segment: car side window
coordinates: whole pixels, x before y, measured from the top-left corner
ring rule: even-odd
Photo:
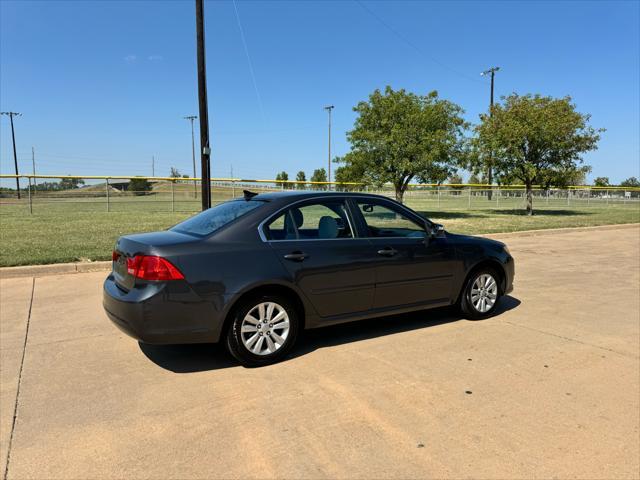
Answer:
[[[356,201],[359,210],[362,214],[366,223],[368,232],[368,237],[382,238],[397,237],[413,237],[422,238],[426,236],[426,232],[424,227],[400,211],[378,202],[373,202],[360,199]]]
[[[269,223],[264,229],[267,237],[271,240],[320,239],[354,238],[348,217],[344,201],[321,201],[292,207],[286,210]]]

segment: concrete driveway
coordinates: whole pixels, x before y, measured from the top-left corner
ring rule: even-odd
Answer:
[[[101,308],[102,272],[1,280],[1,468],[6,478],[184,478],[552,478],[638,478],[640,474],[640,226],[623,228],[505,237],[517,262],[515,292],[503,302],[502,313],[488,321],[470,322],[444,311],[407,315],[308,332],[290,360],[261,370],[237,367],[219,346],[143,347],[110,325]]]

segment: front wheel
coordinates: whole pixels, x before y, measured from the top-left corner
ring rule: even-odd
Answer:
[[[279,361],[289,352],[295,341],[298,330],[298,315],[296,310],[289,300],[285,297],[270,295],[262,295],[245,301],[237,308],[231,325],[227,333],[227,347],[230,353],[245,367],[256,367],[268,365]]]
[[[501,294],[499,282],[499,277],[493,269],[487,268],[482,268],[472,273],[468,279],[463,290],[460,302],[460,307],[461,311],[466,318],[475,319],[482,319],[490,317],[495,311]]]

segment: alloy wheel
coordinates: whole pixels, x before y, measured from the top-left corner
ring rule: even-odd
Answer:
[[[282,347],[285,343],[290,331],[290,322],[289,317],[284,307],[274,302],[262,302],[253,307],[245,316],[241,325],[241,334],[242,343],[248,351],[256,355],[267,355],[272,354]]]
[[[498,286],[496,281],[493,276],[487,273],[483,273],[476,278],[472,285],[471,292],[471,302],[475,310],[481,313],[487,313],[494,305],[497,299],[498,293]]]

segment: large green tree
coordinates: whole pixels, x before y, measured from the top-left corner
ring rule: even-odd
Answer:
[[[361,181],[376,185],[390,183],[394,186],[396,199],[401,202],[411,180],[439,183],[445,180],[465,151],[463,133],[467,125],[462,117],[463,109],[452,102],[439,98],[435,90],[424,97],[402,90],[394,90],[388,85],[384,92],[376,90],[365,100],[354,107],[357,117],[353,129],[346,134],[352,150],[341,159],[350,178],[355,179],[362,173]]]
[[[610,186],[610,181],[608,177],[598,177],[594,179],[594,185],[598,187],[605,187]]]
[[[369,183],[368,179],[365,175],[365,162],[355,162],[351,161],[348,163],[345,162],[344,157],[336,157],[334,160],[335,163],[340,165],[334,170],[334,178],[337,183],[348,183],[344,185],[337,185],[336,188],[343,191],[347,191],[360,190]]]
[[[526,210],[528,215],[533,215],[533,186],[537,184],[561,183],[567,175],[574,175],[581,167],[583,153],[596,149],[602,129],[597,130],[589,126],[590,115],[578,112],[570,97],[558,98],[536,95],[525,95],[512,94],[493,106],[492,115],[481,115],[481,123],[477,125],[475,138],[476,154],[468,158],[476,160],[486,158],[491,152],[493,156],[492,165],[503,183],[510,181],[520,181],[526,186]],[[475,165],[475,171],[481,170],[484,166],[478,161]]]

